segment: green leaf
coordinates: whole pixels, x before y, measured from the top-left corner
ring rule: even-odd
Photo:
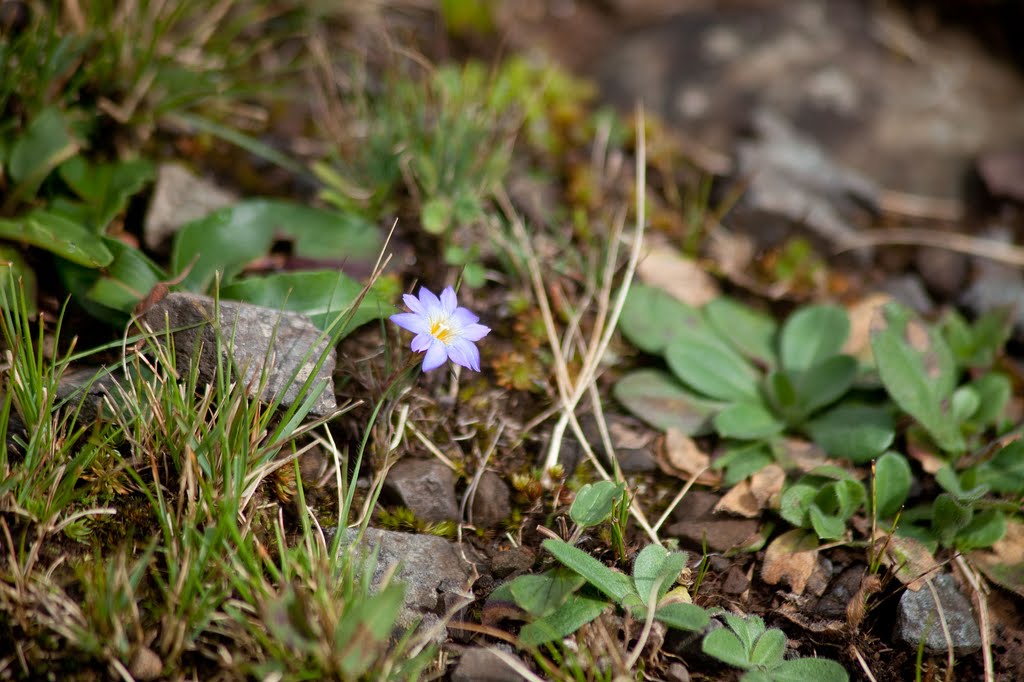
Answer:
[[[814,499],[818,492],[818,487],[807,483],[798,482],[788,487],[781,495],[779,515],[793,526],[804,528],[810,526],[809,511]]]
[[[293,256],[301,258],[354,262],[375,259],[381,244],[380,234],[375,226],[355,214],[323,210],[283,201],[254,199],[240,202],[185,225],[174,237],[171,260],[172,271],[177,275],[193,265],[180,287],[190,291],[205,292],[213,282],[216,272],[221,271],[223,283],[230,282],[248,263],[267,254],[275,240],[291,239]]]
[[[318,328],[325,330],[333,323],[345,317],[344,313],[354,304],[363,288],[361,284],[340,271],[312,271],[308,272],[292,272],[244,278],[221,287],[220,298],[242,301],[279,310],[284,310],[306,314]],[[347,324],[343,336],[367,322],[385,317],[395,312],[394,306],[370,289]]]
[[[771,368],[776,364],[774,344],[778,326],[772,317],[727,297],[720,297],[705,305],[703,311],[710,326],[740,354],[764,367]]]
[[[531,615],[537,617],[547,616],[563,605],[569,598],[585,584],[585,578],[566,568],[557,568],[540,574],[521,575],[509,583],[509,589],[517,605]]]
[[[979,401],[978,407],[970,416],[970,421],[982,428],[997,425],[1003,416],[1012,394],[1012,387],[1009,377],[999,372],[988,372],[967,385],[978,395]]]
[[[630,342],[645,353],[661,355],[670,343],[681,330],[689,329],[702,330],[705,334],[709,333],[698,310],[682,302],[660,289],[639,283],[632,283],[619,319],[618,327]]]
[[[812,527],[820,539],[827,540],[832,540],[841,538],[844,534],[845,530],[845,519],[837,515],[826,514],[817,504],[811,504],[808,511],[808,515]]]
[[[70,127],[62,112],[57,107],[49,107],[40,111],[30,123],[22,135],[16,140],[11,148],[7,165],[7,172],[17,185],[12,194],[17,197],[22,197],[35,191],[51,171],[78,152],[79,146],[70,134]]]
[[[724,454],[713,461],[713,467],[726,471],[722,482],[727,486],[731,486],[747,478],[774,461],[771,444],[765,441],[743,442],[732,441],[728,446]]]
[[[781,433],[786,425],[780,421],[761,404],[745,402],[738,402],[726,408],[714,417],[713,422],[716,430],[720,436],[745,440],[760,440]]]
[[[830,457],[850,460],[858,464],[867,462],[876,457],[893,443],[895,432],[892,417],[886,408],[844,402],[808,422],[805,427],[811,439],[821,447]]]
[[[886,452],[878,458],[875,467],[875,518],[892,518],[897,514],[907,498],[912,482],[912,473],[909,463],[903,455],[895,452]]]
[[[38,247],[75,263],[93,268],[104,267],[111,263],[113,256],[100,237],[89,231],[79,224],[43,210],[35,210],[24,216],[11,220],[0,220],[0,238]]]
[[[658,587],[655,596],[655,603],[659,602],[675,583],[686,564],[687,556],[685,552],[672,552],[659,545],[652,544],[644,548],[637,556],[634,562],[633,579],[636,591],[644,606],[648,606],[652,588],[653,590],[656,583]]]
[[[809,306],[802,308],[789,317],[781,330],[780,343],[780,355],[782,366],[789,370],[804,370],[822,362],[832,356],[839,354],[849,334],[850,326],[846,311],[839,306],[826,304]]]
[[[585,552],[561,540],[547,539],[541,545],[564,565],[582,576],[593,586],[617,603],[621,603],[627,595],[636,595],[630,578],[609,568],[599,561]]]
[[[759,402],[758,377],[756,370],[720,340],[711,339],[703,335],[686,330],[677,334],[666,351],[666,359],[670,368],[676,376],[693,389],[709,397],[729,401]]]
[[[816,658],[801,658],[785,661],[771,671],[771,679],[775,682],[849,682],[849,676],[845,669],[838,663],[832,660]]]
[[[949,493],[941,493],[934,501],[932,507],[932,528],[943,545],[950,546],[958,533],[968,525],[973,517],[973,510],[970,505],[959,500]]]
[[[968,327],[959,313],[952,311],[942,320],[942,330],[946,340],[959,366],[973,368],[987,368],[992,365],[997,354],[1001,352],[1012,330],[1013,310],[1010,306],[996,307],[979,317],[972,326]]]
[[[774,628],[765,631],[757,640],[751,652],[751,661],[757,665],[768,669],[772,669],[783,661],[787,640],[782,630]]]
[[[952,358],[949,350],[942,338],[932,329],[929,334],[930,347],[923,352],[916,351],[901,337],[900,330],[893,324],[872,337],[872,346],[879,374],[889,394],[902,409],[916,419],[943,450],[955,453],[963,452],[966,447],[958,425],[942,407],[952,390]]]
[[[724,662],[729,665],[746,670],[754,667],[748,656],[748,651],[738,636],[733,632],[722,627],[707,634],[702,643],[702,651],[706,654]]]
[[[345,612],[335,631],[335,652],[342,668],[347,677],[356,678],[365,673],[376,658],[380,650],[395,627],[398,615],[403,605],[405,591],[402,585],[392,584],[385,587],[375,594],[364,599],[356,601],[352,607]]]
[[[154,178],[155,172],[153,165],[144,159],[137,159],[112,163],[90,164],[81,156],[76,156],[63,163],[59,169],[61,177],[89,207],[90,228],[99,233],[126,207],[130,197],[138,192]]]
[[[615,503],[622,495],[624,488],[624,484],[610,481],[601,481],[593,484],[588,483],[581,487],[577,493],[569,512],[570,517],[578,526],[585,528],[598,525],[610,518]]]
[[[743,617],[730,613],[724,613],[722,616],[726,623],[733,631],[741,641],[746,652],[751,652],[756,641],[766,629],[764,621],[760,616],[752,615]]]
[[[860,509],[866,499],[866,492],[864,486],[859,481],[851,479],[845,479],[823,486],[814,500],[824,511],[835,514],[842,519],[847,519]]]
[[[0,307],[6,308],[8,304],[16,306],[20,305],[20,296],[18,292],[18,282],[21,282],[26,307],[25,312],[28,317],[34,317],[38,312],[36,301],[38,291],[35,271],[30,266],[16,247],[6,244],[0,244]]]
[[[137,249],[115,239],[104,237],[104,243],[115,257],[110,265],[101,272],[96,270],[86,271],[94,276],[94,281],[82,295],[86,299],[92,302],[128,315],[135,307],[163,279],[164,274],[157,265]]]
[[[957,532],[954,542],[956,549],[963,552],[990,547],[1003,538],[1007,529],[1007,523],[1003,512],[997,509],[989,509],[976,514],[967,525]]]
[[[673,377],[664,372],[653,369],[641,369],[626,374],[613,387],[613,396],[633,414],[654,427],[663,430],[675,428],[688,435],[701,435],[711,432],[711,416],[722,408],[724,404],[698,396],[686,389]]]
[[[453,212],[453,205],[451,200],[445,197],[434,197],[425,202],[421,209],[421,223],[425,231],[431,234],[438,235],[445,233],[452,224]]]
[[[704,630],[710,622],[710,617],[704,609],[693,604],[681,603],[671,603],[659,607],[655,615],[656,619],[675,629],[698,632]]]
[[[566,603],[552,613],[523,627],[520,631],[519,638],[523,645],[530,647],[534,647],[569,636],[577,631],[584,625],[594,620],[608,607],[608,602],[584,595],[577,595],[574,599]]]
[[[951,417],[958,424],[965,422],[977,411],[980,406],[980,397],[974,389],[969,386],[961,386],[953,392],[951,399]]]
[[[1019,495],[1024,494],[1024,441],[1016,440],[1000,450],[990,460],[979,465],[975,469],[975,478],[976,484],[987,485],[996,493]]]
[[[857,375],[858,363],[854,358],[844,355],[834,355],[798,373],[793,384],[795,390],[798,408],[797,414],[801,419],[834,402],[850,389]]]

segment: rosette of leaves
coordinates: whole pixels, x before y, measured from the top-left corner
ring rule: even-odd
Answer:
[[[893,414],[887,405],[869,404],[851,395],[862,369],[856,359],[841,352],[851,329],[845,310],[835,305],[809,305],[794,312],[779,329],[773,318],[728,298],[719,298],[696,310],[658,289],[637,284],[631,290],[620,320],[620,329],[641,351],[662,356],[669,371],[645,369],[627,374],[616,384],[615,395],[628,409],[658,428],[676,427],[692,436],[713,431],[732,442],[729,453],[719,464],[729,467],[727,480],[738,480],[771,461],[778,438],[787,432],[810,437],[831,456],[864,463],[881,454],[894,440]]]
[[[706,635],[702,643],[703,652],[729,665],[746,671],[741,678],[741,682],[848,682],[849,676],[840,664],[829,659],[811,658],[785,659],[787,639],[784,632],[777,628],[767,628],[762,618],[755,615],[744,617],[724,612],[721,617],[727,626],[712,631]]]

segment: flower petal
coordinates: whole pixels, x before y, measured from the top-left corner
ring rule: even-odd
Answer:
[[[461,329],[459,333],[459,337],[469,342],[474,342],[478,341],[487,335],[492,330],[488,327],[480,324],[471,324]]]
[[[426,352],[422,366],[424,372],[432,370],[444,364],[448,357],[448,350],[443,343],[437,342],[432,344]]]
[[[457,309],[457,298],[454,290],[450,285],[442,291],[440,299],[442,306],[446,313],[451,314]]]
[[[443,309],[440,301],[435,294],[425,287],[421,286],[419,293],[419,301],[423,308],[423,314],[429,317],[434,315]]]
[[[413,339],[410,346],[411,350],[415,352],[422,352],[428,349],[436,340],[433,336],[428,333],[419,333]]]
[[[480,356],[479,351],[475,345],[469,341],[463,338],[459,338],[450,343],[447,349],[447,354],[451,361],[457,364],[475,371],[480,371]]]
[[[457,307],[451,315],[451,319],[453,324],[460,328],[466,327],[479,321],[479,317],[464,307]]]
[[[423,306],[417,298],[409,294],[403,294],[403,301],[408,308],[414,313],[423,314],[424,310]]]
[[[423,316],[415,313],[398,313],[390,316],[389,320],[402,328],[417,334],[429,333],[429,323]]]

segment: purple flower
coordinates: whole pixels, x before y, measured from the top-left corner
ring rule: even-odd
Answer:
[[[422,366],[423,371],[429,371],[442,365],[446,360],[475,371],[480,371],[480,355],[475,343],[491,332],[489,327],[477,323],[480,318],[464,307],[458,307],[455,292],[452,287],[445,288],[439,297],[421,285],[418,298],[408,294],[402,298],[411,312],[392,315],[389,319],[400,327],[416,334],[411,343],[411,349],[415,352],[426,352]]]

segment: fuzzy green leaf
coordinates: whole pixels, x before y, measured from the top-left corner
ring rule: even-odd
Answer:
[[[801,658],[785,661],[771,671],[771,679],[775,682],[849,682],[849,676],[845,669],[838,663],[832,660],[816,658]]]
[[[843,402],[807,423],[806,429],[811,438],[831,457],[850,460],[858,464],[868,462],[891,445],[895,437],[894,424],[888,410],[884,408]]]
[[[730,630],[722,628],[708,633],[702,643],[702,651],[706,654],[724,662],[729,665],[746,670],[754,667],[748,656],[748,651],[744,644],[736,634]]]
[[[701,631],[709,625],[710,618],[706,611],[702,608],[693,604],[681,603],[672,603],[659,607],[655,615],[656,619],[675,629],[697,632]]]
[[[547,616],[563,605],[571,596],[585,584],[585,579],[577,573],[566,568],[557,568],[540,574],[530,574],[519,576],[509,583],[509,589],[517,605],[531,615],[537,617]]]
[[[711,431],[711,417],[723,407],[722,403],[698,396],[684,387],[671,375],[655,369],[641,369],[626,374],[613,387],[613,396],[633,414],[656,428],[663,430],[675,428],[688,435],[703,435]]]
[[[714,417],[713,422],[716,430],[720,436],[745,440],[758,440],[770,437],[783,431],[785,424],[779,420],[761,404],[746,402],[738,402],[726,408]]]
[[[895,452],[886,452],[878,458],[875,467],[875,518],[893,518],[907,499],[912,482],[912,473],[909,463],[903,455]]]
[[[577,595],[574,599],[564,604],[560,608],[548,615],[523,627],[520,631],[519,638],[523,645],[534,647],[549,642],[557,640],[575,633],[579,628],[595,619],[608,607],[608,602],[584,595]]]
[[[592,484],[588,483],[581,487],[577,493],[569,512],[570,518],[579,526],[585,528],[601,524],[611,516],[614,504],[622,495],[624,484],[610,481],[602,481]]]
[[[662,354],[679,332],[686,329],[698,330],[705,334],[709,334],[699,311],[673,297],[663,290],[640,283],[633,283],[630,289],[620,316],[618,327],[630,342],[642,351],[652,354]]]
[[[755,664],[769,669],[773,668],[782,662],[786,647],[786,636],[781,630],[773,628],[765,631],[757,640],[751,652],[751,660]]]
[[[541,545],[564,565],[585,578],[588,582],[617,603],[621,603],[627,595],[635,594],[632,582],[626,575],[616,572],[585,552],[561,540],[547,539]]]
[[[652,544],[646,547],[639,553],[634,561],[633,578],[636,591],[645,607],[649,604],[649,599],[654,586],[658,585],[654,603],[658,603],[675,583],[686,564],[687,556],[685,552],[671,552],[660,545]]]
[[[711,327],[737,351],[742,355],[764,367],[775,367],[776,357],[774,345],[778,326],[772,317],[727,297],[720,297],[706,304],[703,309],[706,318]]]
[[[782,366],[789,370],[805,370],[839,353],[849,335],[850,325],[846,311],[837,305],[814,305],[802,308],[789,317],[781,330],[780,343],[780,354]]]
[[[687,385],[704,395],[721,400],[759,402],[758,374],[754,368],[722,341],[686,330],[676,335],[664,354],[672,372]]]
[[[953,361],[950,352],[940,335],[932,329],[929,334],[929,347],[923,352],[915,351],[903,337],[897,325],[891,325],[872,337],[872,347],[879,374],[888,392],[895,402],[922,425],[940,448],[953,453],[963,452],[966,447],[957,422],[942,407],[952,390]]]

